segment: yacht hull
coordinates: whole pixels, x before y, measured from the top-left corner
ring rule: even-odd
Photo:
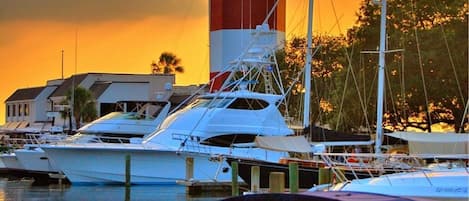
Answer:
[[[70,147],[50,146],[44,148],[47,154],[58,166],[65,174],[72,184],[120,184],[125,183],[126,155],[130,155],[130,178],[131,184],[175,184],[177,180],[182,180],[186,179],[186,158],[191,157],[194,159],[193,179],[203,181],[231,181],[231,172],[227,163],[212,157],[208,154],[189,152],[179,152],[172,150],[160,150],[146,149],[140,145],[131,149],[122,148],[88,147],[86,145]]]
[[[23,166],[21,164],[17,158],[15,153],[4,153],[6,154],[2,154],[0,157],[5,166],[6,169],[11,170],[24,170]]]
[[[51,173],[58,173],[59,169],[49,160],[44,151],[40,148],[36,148],[34,149],[19,149],[15,151],[15,152],[17,159],[21,164],[24,169],[24,170],[34,172],[43,172],[44,174]]]

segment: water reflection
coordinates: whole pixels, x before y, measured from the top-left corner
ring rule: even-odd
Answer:
[[[119,200],[139,200],[137,201],[153,200],[195,201],[210,200],[219,200],[227,195],[203,195],[199,197],[191,197],[187,195],[183,186],[175,185],[163,185],[141,186],[133,186],[129,188],[122,186],[83,186],[67,185],[61,186],[57,185],[41,186],[32,186],[32,181],[24,180],[20,180],[10,181],[6,179],[0,179],[0,200],[14,200],[63,201],[73,201],[77,200],[80,201]]]

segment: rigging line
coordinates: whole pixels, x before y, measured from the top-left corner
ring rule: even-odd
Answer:
[[[394,98],[392,91],[391,82],[389,76],[390,73],[386,72],[385,71],[385,76],[388,86],[389,93],[388,93],[391,100],[391,104],[394,114],[397,114],[396,104]],[[396,123],[399,122],[397,115],[394,115],[394,120],[395,118]],[[385,68],[386,71],[390,71],[390,69],[389,68]],[[383,104],[386,106],[387,106],[387,104]],[[384,99],[386,102],[386,98]],[[386,92],[385,95],[386,96]]]
[[[358,97],[360,101],[360,105],[366,121],[367,128],[371,128],[371,127],[366,110],[366,106],[365,105],[364,100],[361,93],[360,94],[360,89],[358,85],[357,79],[353,70],[353,68],[350,55],[344,47],[344,49],[345,54],[348,62],[348,66],[352,76],[352,80],[354,81],[355,87],[356,92],[357,90]],[[344,93],[345,95],[345,92]]]
[[[184,12],[185,14],[183,18],[182,28],[181,31],[178,32],[177,41],[176,39],[175,48],[176,52],[177,52],[180,46],[181,41],[182,39],[182,35],[184,34],[187,21],[188,14],[192,9],[194,1],[187,1],[191,3],[189,5],[186,9],[186,12]]]
[[[322,115],[321,110],[322,112],[320,105],[320,96],[319,91],[317,85],[318,85],[315,76],[310,76],[313,78],[311,79],[314,87],[316,99],[316,103],[318,104],[318,114],[319,122],[322,122]],[[318,46],[317,50],[318,49],[323,47],[322,46]],[[311,115],[311,113],[313,112],[309,111],[310,115]],[[313,72],[311,72],[311,75],[313,75]],[[312,68],[312,63],[311,66]],[[311,126],[310,127],[311,129]]]
[[[277,8],[277,6],[279,2],[279,0],[276,0],[274,4],[267,15],[262,24],[264,24],[268,23],[268,20],[273,13]]]
[[[239,33],[241,37],[241,42],[242,40],[241,44],[244,45],[244,33],[243,35],[244,29],[244,0],[240,0],[241,4],[240,9],[240,19],[241,17],[240,23],[241,31]]]
[[[461,121],[459,133],[460,132],[464,131],[464,124],[466,116],[468,111],[469,103],[469,9],[467,12],[466,10],[467,21],[467,25],[468,25],[467,29],[468,33],[467,38],[468,52],[467,59],[468,57],[467,65],[468,63],[467,70],[467,85],[468,83],[467,99],[466,108],[465,106],[464,114]],[[468,0],[466,8],[469,8],[469,0]]]
[[[440,23],[440,29],[442,33],[446,48],[449,58],[450,63],[452,68],[459,94],[461,99],[461,103],[464,103],[464,98],[460,84],[460,83],[454,62],[452,54],[450,50],[444,27],[442,23]],[[435,0],[434,3],[436,8],[440,8],[439,5],[438,6]]]
[[[250,0],[249,3],[249,28],[252,29],[252,1]],[[266,8],[268,7],[267,5]]]
[[[341,27],[339,23],[339,18],[337,17],[337,13],[335,8],[335,4],[334,4],[333,0],[330,0],[332,8],[333,8],[333,11],[336,22],[337,28],[338,26],[339,34],[343,34],[342,33]]]
[[[426,112],[428,124],[428,130],[429,132],[433,131],[431,129],[432,121],[429,109],[428,93],[427,92],[426,86],[422,61],[422,57],[420,47],[418,35],[417,24],[414,27],[414,29],[416,44],[418,54],[418,58],[420,70],[420,72],[422,79],[424,93],[426,106]],[[414,6],[417,3],[412,0],[411,3],[411,7],[415,22],[417,23],[417,21],[415,13]]]
[[[295,13],[295,15],[291,15],[288,21],[289,22],[293,22],[297,19],[294,18],[298,16],[300,20],[297,21],[295,25],[291,29],[290,27],[291,32],[289,33],[288,38],[292,37],[294,30],[297,30],[300,25],[302,22],[301,27],[304,27],[304,19],[308,19],[307,18],[304,14],[304,12],[299,12],[300,8],[300,6],[304,6],[302,7],[305,11],[306,8],[304,3],[298,3],[295,5],[297,5],[293,12],[291,13]],[[303,15],[302,16],[296,15],[299,13],[303,13]],[[302,31],[303,34],[306,31]],[[288,23],[291,24],[293,23]],[[303,2],[302,0],[301,2]]]
[[[465,118],[468,112],[469,100],[468,98],[464,112],[463,117],[461,121],[461,124],[459,128],[459,129],[460,134],[463,130],[464,126]]]
[[[364,100],[364,110],[367,111],[367,106],[371,101],[372,96],[373,94],[372,92],[374,91],[373,88],[376,88],[375,83],[377,83],[378,68],[375,68],[375,72],[373,74],[373,79],[372,81],[369,85],[370,89],[368,91],[370,92],[368,96]],[[367,118],[368,116],[366,112],[364,112],[365,118],[364,120],[367,121],[369,120]],[[369,121],[367,124],[367,125],[370,130],[371,126],[369,126]],[[366,85],[364,85],[364,91],[366,91]],[[366,72],[364,70],[364,76],[366,76]],[[365,98],[366,97],[366,93],[364,93]],[[366,64],[363,64],[363,68],[365,65]]]
[[[318,19],[317,22],[319,23],[317,23],[318,25],[317,30],[322,30],[322,22],[321,18],[322,16],[320,10],[321,12],[321,1],[317,1],[317,5],[316,3],[315,8],[317,8],[315,13]],[[319,34],[319,31],[318,32]]]
[[[402,106],[403,116],[405,120],[405,126],[403,127],[407,127],[408,122],[407,111],[407,106],[405,90],[405,58],[404,60],[405,54],[403,53],[401,53],[401,94],[403,103]]]
[[[359,97],[361,108],[365,118],[366,124],[368,128],[371,128],[371,126],[368,119],[366,111],[366,107],[364,103],[363,104],[363,99],[359,89],[355,74],[353,70],[353,68],[351,64],[351,59],[350,55],[344,47],[344,52],[346,56],[346,58],[348,62],[349,70],[351,70],[353,81],[354,81],[356,90]],[[338,27],[340,35],[342,32],[339,22],[339,18],[338,18],[334,3],[333,2],[332,0],[329,2],[331,2],[335,19],[335,23]],[[344,99],[345,94],[345,90],[343,93],[343,97]],[[343,100],[342,99],[342,103],[340,104],[343,104]],[[342,109],[342,105],[340,106]],[[340,114],[339,117],[340,119]]]

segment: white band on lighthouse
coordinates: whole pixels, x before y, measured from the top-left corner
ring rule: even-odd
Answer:
[[[275,4],[277,0],[258,0],[254,1],[248,0],[210,0],[210,68],[211,92],[216,91],[221,87],[229,72],[224,72],[225,67],[239,56],[239,52],[243,52],[252,40],[256,30],[256,26],[262,24],[269,12]],[[285,0],[280,0],[272,15],[268,20],[268,26],[272,33],[263,42],[271,45],[276,44],[278,48],[283,48],[283,44],[285,39]],[[220,73],[225,73],[222,75],[217,75]]]

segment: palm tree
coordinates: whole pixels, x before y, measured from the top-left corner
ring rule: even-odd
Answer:
[[[179,58],[174,54],[170,52],[162,52],[160,56],[157,64],[154,60],[151,65],[153,74],[161,73],[163,71],[164,74],[167,74],[175,72],[180,73],[184,73],[184,69],[181,65],[180,67],[181,59]]]
[[[89,122],[97,118],[97,111],[95,107],[95,100],[91,92],[91,91],[81,87],[76,87],[73,94],[72,90],[68,90],[66,96],[66,101],[70,103],[72,98],[72,93],[74,96],[74,104],[70,104],[73,108],[73,116],[74,114],[76,128],[80,128],[81,127],[81,123],[82,121]]]

